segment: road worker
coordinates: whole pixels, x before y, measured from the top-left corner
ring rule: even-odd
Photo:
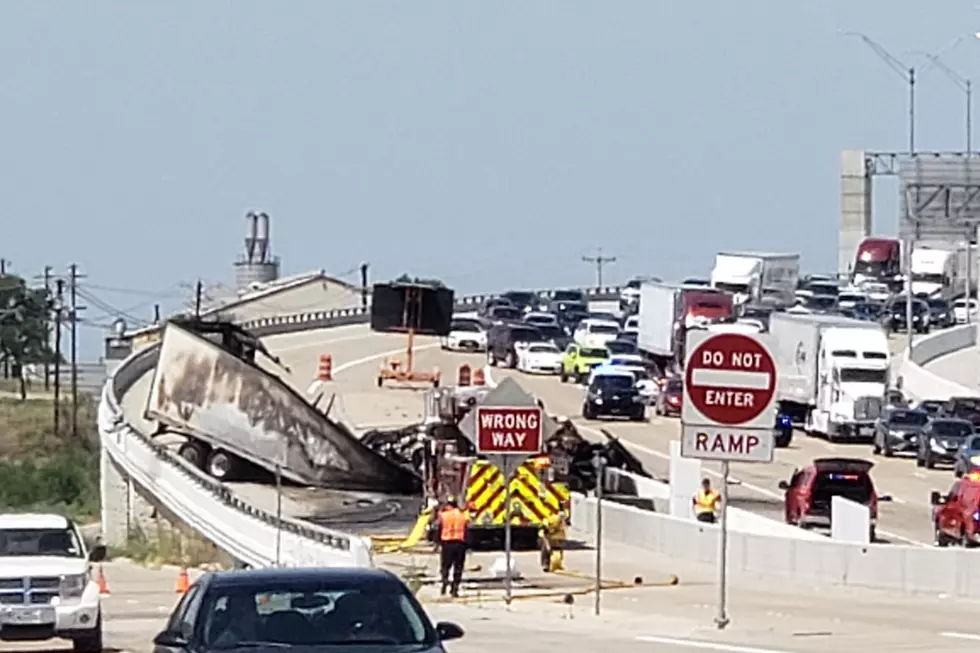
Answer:
[[[567,516],[564,511],[560,511],[544,519],[538,534],[541,553],[541,565],[544,572],[559,571],[563,569],[564,551],[564,545],[567,534]]]
[[[701,487],[696,493],[692,500],[696,519],[701,522],[710,523],[715,523],[717,518],[717,512],[721,502],[720,494],[711,487],[711,481],[707,478],[703,478]]]
[[[467,547],[467,530],[469,523],[469,515],[459,507],[455,497],[449,497],[444,508],[440,514],[438,521],[439,527],[438,531],[440,550],[441,595],[446,595],[447,588],[451,588],[451,595],[455,597],[459,596],[459,589],[466,557]],[[450,585],[450,570],[453,574]]]

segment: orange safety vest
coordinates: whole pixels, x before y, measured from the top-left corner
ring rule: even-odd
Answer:
[[[457,508],[450,508],[442,512],[440,516],[440,540],[443,542],[460,542],[465,541],[466,529],[469,519],[467,515],[461,510]]]
[[[711,490],[706,492],[700,488],[695,496],[695,510],[697,514],[701,514],[709,512],[715,512],[716,506],[719,500],[719,495],[717,491]]]

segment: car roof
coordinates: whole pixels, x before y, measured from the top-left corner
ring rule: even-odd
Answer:
[[[28,513],[21,514],[4,514],[0,515],[0,530],[13,529],[62,529],[67,528],[69,521],[66,517],[54,514]]]
[[[811,465],[817,472],[836,472],[867,473],[874,466],[873,462],[867,460],[854,458],[832,457],[826,458],[813,459]]]
[[[586,318],[580,322],[580,326],[585,326],[598,325],[619,327],[619,323],[614,320],[609,319],[605,318]]]
[[[619,376],[632,378],[633,374],[622,366],[603,365],[598,367],[594,368],[593,373],[595,377],[604,376]]]
[[[333,567],[325,567],[305,568],[270,568],[213,572],[208,575],[208,584],[213,587],[258,586],[265,584],[287,584],[297,582],[321,581],[356,584],[374,582],[399,583],[398,578],[388,571],[375,568]]]

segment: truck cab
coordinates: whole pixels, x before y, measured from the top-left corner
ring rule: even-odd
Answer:
[[[930,501],[933,507],[933,517],[935,532],[935,545],[945,547],[955,543],[965,547],[973,548],[980,545],[980,473],[972,472],[953,483],[946,495],[934,490],[931,494]]]
[[[831,440],[842,438],[872,437],[876,422],[883,409],[883,398],[889,382],[890,360],[887,337],[881,329],[867,328],[832,327],[825,330],[820,341],[818,354],[816,407],[812,411],[808,430],[824,434]]]
[[[865,238],[858,246],[852,271],[852,280],[855,285],[860,285],[867,282],[881,282],[892,284],[901,277],[901,242],[896,239],[874,238]]]
[[[957,293],[959,269],[957,253],[953,251],[920,246],[913,250],[911,256],[911,291],[913,295],[931,298],[948,298]]]

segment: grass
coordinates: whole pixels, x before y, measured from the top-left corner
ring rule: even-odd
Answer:
[[[59,432],[55,433],[53,427],[53,404],[50,400],[30,398],[24,401],[4,396],[0,398],[0,511],[49,511],[68,515],[82,522],[90,520],[99,513],[99,468],[95,403],[86,396],[81,403],[78,416],[79,438],[70,435],[70,407],[64,404],[59,412]]]

